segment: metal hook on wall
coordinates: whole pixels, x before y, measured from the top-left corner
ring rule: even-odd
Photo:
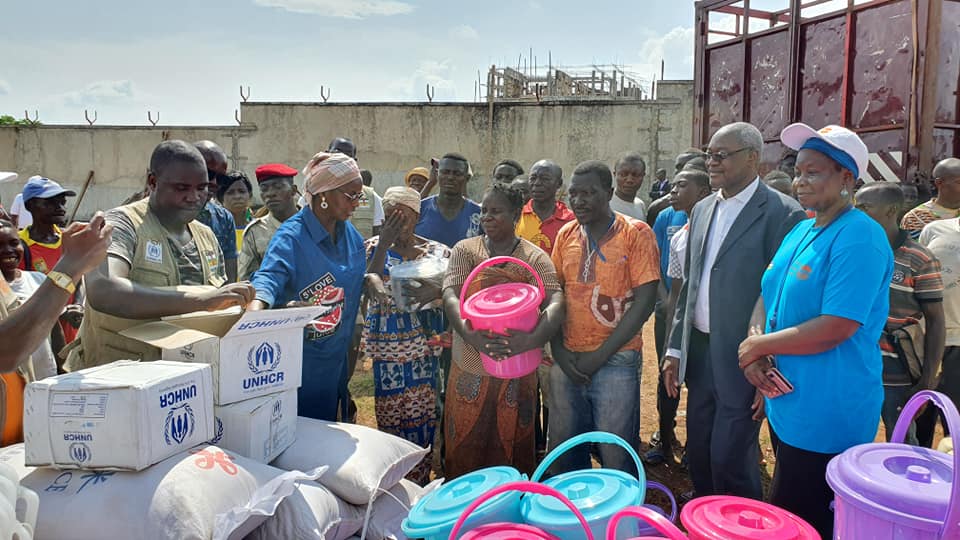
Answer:
[[[244,94],[244,89],[242,85],[240,87],[240,95],[243,102],[247,102],[251,95],[250,87],[248,85],[246,89],[246,94]]]
[[[426,88],[426,93],[428,100],[428,102],[433,102],[434,97],[435,93],[435,87],[431,87],[431,85],[427,83]]]
[[[152,115],[151,111],[148,110],[148,121],[154,126],[156,126],[159,121],[160,117],[160,115],[159,111],[158,111],[156,119],[153,118]]]
[[[322,98],[324,103],[328,102],[329,99],[331,94],[331,89],[323,86],[322,85],[320,91],[321,98]]]
[[[35,125],[39,123],[38,118],[38,112],[36,109],[34,112],[34,117],[35,118],[31,119],[27,110],[24,111],[25,114],[24,119],[31,125]]]
[[[92,126],[96,122],[98,118],[96,109],[94,112],[94,116],[92,120],[91,119],[88,114],[88,111],[85,109],[84,113],[86,121],[88,122],[88,125]]]
[[[238,125],[240,125],[242,124],[238,109],[235,109],[235,119]]]

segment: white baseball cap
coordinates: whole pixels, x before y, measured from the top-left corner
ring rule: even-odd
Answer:
[[[848,155],[855,163],[861,176],[866,174],[869,161],[869,152],[865,144],[857,134],[847,128],[835,125],[828,125],[817,131],[804,123],[794,123],[783,129],[780,136],[782,144],[792,149],[800,150],[807,141],[812,138],[820,139],[832,147]]]
[[[15,181],[18,177],[18,173],[13,172],[0,171],[0,183],[10,182]]]

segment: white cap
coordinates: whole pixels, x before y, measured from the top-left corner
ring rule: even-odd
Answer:
[[[848,154],[855,162],[859,170],[860,176],[865,176],[869,161],[869,152],[864,142],[856,133],[844,127],[833,125],[825,126],[818,131],[803,123],[794,123],[783,129],[780,136],[782,144],[797,151],[811,138],[816,138],[822,140],[831,146]]]
[[[0,171],[0,183],[10,182],[14,181],[18,178],[18,174],[14,172],[10,172]]]

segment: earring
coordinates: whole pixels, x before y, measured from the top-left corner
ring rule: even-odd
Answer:
[[[329,205],[326,201],[325,196],[322,196],[322,199],[320,204],[320,208],[322,209],[326,209],[330,206]]]
[[[849,197],[849,191],[845,188],[843,188],[840,194],[842,198],[846,199],[847,198]]]

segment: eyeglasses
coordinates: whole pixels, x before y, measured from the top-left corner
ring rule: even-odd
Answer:
[[[722,151],[714,153],[707,151],[703,152],[703,156],[706,161],[710,161],[713,160],[719,162],[726,160],[734,155],[752,149],[748,147],[746,147],[730,152]]]
[[[359,192],[352,194],[344,191],[339,188],[335,189],[352,202],[359,202],[363,198],[364,194],[362,190]]]

